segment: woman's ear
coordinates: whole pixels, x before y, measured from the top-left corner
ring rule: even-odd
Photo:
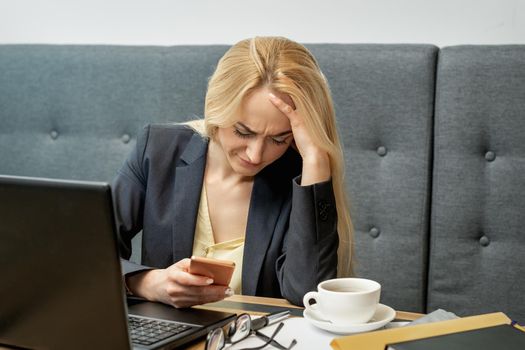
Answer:
[[[218,126],[214,126],[210,131],[210,135],[207,136],[212,140],[216,141],[216,137],[218,129]]]

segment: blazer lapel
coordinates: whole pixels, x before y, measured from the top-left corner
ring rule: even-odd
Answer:
[[[189,257],[192,253],[197,214],[202,187],[206,160],[207,148],[208,144],[206,139],[195,133],[180,158],[180,164],[177,166],[174,187],[174,217],[172,225],[173,245],[173,262]]]
[[[242,276],[242,293],[248,295],[255,295],[261,270],[266,253],[272,238],[276,222],[280,213],[282,198],[272,185],[271,181],[271,177],[262,175],[255,177],[252,192],[246,232]]]

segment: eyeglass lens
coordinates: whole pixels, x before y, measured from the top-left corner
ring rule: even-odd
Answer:
[[[235,343],[240,341],[249,336],[251,329],[251,320],[249,314],[244,314],[239,316],[235,322],[235,329],[230,328],[228,336],[231,343]]]
[[[232,344],[240,341],[244,339],[250,335],[251,329],[251,317],[247,314],[243,314],[238,316],[236,320],[229,323],[222,328],[217,328],[209,333],[206,342],[206,350],[219,350],[223,348],[227,342]]]
[[[217,349],[221,349],[224,347],[225,343],[225,338],[224,333],[222,328],[216,328],[210,333],[208,335],[206,343],[206,349],[213,349],[213,350]]]

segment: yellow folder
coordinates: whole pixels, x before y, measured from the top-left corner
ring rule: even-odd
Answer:
[[[477,329],[504,324],[511,324],[511,320],[503,313],[499,312],[450,320],[397,328],[335,338],[331,343],[332,348],[336,350],[357,350],[361,349],[374,350],[384,350],[387,345],[400,342],[426,338],[430,337]]]

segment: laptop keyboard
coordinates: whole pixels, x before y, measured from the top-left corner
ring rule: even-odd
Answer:
[[[187,325],[171,321],[158,320],[128,315],[130,332],[132,343],[140,345],[150,345],[157,342],[190,329],[191,327]]]

